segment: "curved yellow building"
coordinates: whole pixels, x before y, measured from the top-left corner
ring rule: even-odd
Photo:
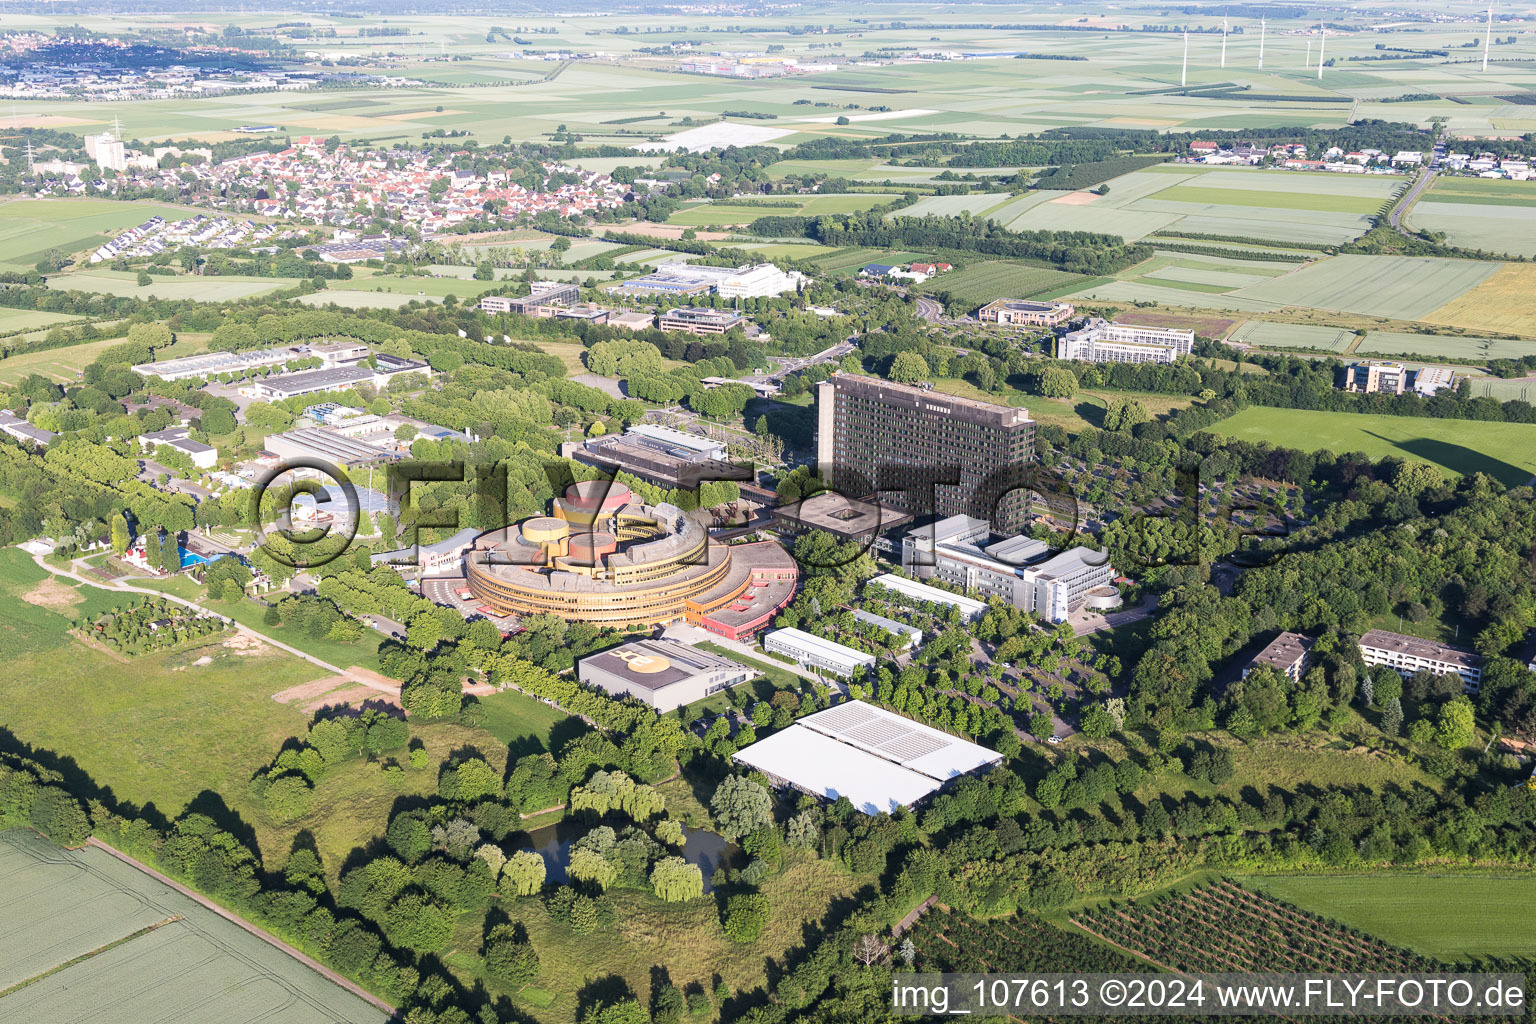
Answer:
[[[672,505],[642,505],[622,484],[596,481],[575,484],[553,502],[552,513],[480,536],[465,556],[466,584],[477,599],[498,615],[554,614],[564,619],[620,628],[656,626],[684,619],[719,634],[739,638],[762,628],[793,596],[799,569],[786,551],[771,541],[733,546],[712,541],[702,523]]]

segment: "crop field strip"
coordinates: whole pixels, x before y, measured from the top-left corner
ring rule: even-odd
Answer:
[[[1499,263],[1397,256],[1341,255],[1305,265],[1292,273],[1238,290],[1235,296],[1283,305],[1300,306],[1409,320],[1423,319],[1481,285],[1501,267]]]
[[[0,832],[0,877],[5,883],[0,905],[0,940],[23,955],[7,964],[0,980],[0,1019],[59,1024],[87,1019],[104,1024],[191,1024],[228,1019],[275,1024],[368,1024],[382,1021],[384,1014],[243,929],[99,849],[59,850],[26,830]]]
[[[1306,325],[1275,323],[1258,320],[1249,320],[1238,328],[1227,340],[1246,344],[1261,348],[1292,348],[1313,349],[1341,353],[1347,353],[1355,342],[1356,334],[1349,330]]]
[[[1366,333],[1357,348],[1359,354],[1394,356],[1427,359],[1478,359],[1485,360],[1536,355],[1536,339],[1528,341],[1414,334],[1373,330]]]

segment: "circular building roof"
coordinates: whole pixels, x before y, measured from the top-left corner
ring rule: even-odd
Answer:
[[[595,558],[599,556],[614,553],[617,549],[617,541],[613,535],[605,532],[580,533],[571,537],[569,548],[572,557],[586,557]]]
[[[569,524],[561,519],[545,516],[530,519],[521,524],[521,534],[527,541],[534,543],[551,543],[561,541],[569,535]]]
[[[601,480],[577,482],[566,489],[564,499],[569,506],[585,511],[612,511],[631,503],[632,495],[628,487],[620,483]]]

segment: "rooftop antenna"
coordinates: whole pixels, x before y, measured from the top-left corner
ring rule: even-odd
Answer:
[[[1325,24],[1320,21],[1320,35],[1318,55],[1317,77],[1320,81],[1322,77],[1324,62],[1324,55],[1326,39],[1326,31]]]
[[[1183,33],[1183,60],[1181,70],[1181,89],[1187,85],[1187,69],[1188,47],[1188,33],[1187,30]]]
[[[1482,61],[1482,72],[1486,73],[1488,69],[1489,54],[1491,43],[1492,17],[1493,11],[1491,3],[1487,13],[1487,27],[1485,37],[1485,43]]]
[[[1220,67],[1225,68],[1226,53],[1228,29],[1228,22],[1226,13],[1224,11],[1222,34],[1222,41],[1220,61]]]
[[[1261,34],[1258,59],[1258,67],[1261,71],[1263,67],[1266,27],[1266,20],[1261,16]]]

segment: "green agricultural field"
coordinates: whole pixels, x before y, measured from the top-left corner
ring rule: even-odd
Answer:
[[[1265,191],[1259,194],[1252,190],[1208,187],[1202,184],[1173,186],[1156,194],[1155,198],[1166,201],[1250,207],[1261,206],[1272,209],[1312,212],[1348,213],[1366,215],[1376,214],[1384,201],[1378,198],[1303,192]]]
[[[1469,875],[1394,875],[1284,876],[1242,878],[1238,881],[1307,910],[1443,961],[1454,961],[1483,956],[1536,957],[1536,937],[1525,925],[1530,907],[1536,904],[1536,876],[1492,877]]]
[[[79,317],[68,314],[37,310],[29,310],[6,307],[0,307],[0,336],[77,321]]]
[[[173,220],[188,216],[189,210],[156,203],[120,202],[101,199],[11,199],[0,203],[0,264],[11,269],[29,269],[50,250],[56,249],[66,254],[77,254],[100,246],[116,231],[139,224],[157,214]]]
[[[1304,266],[1289,274],[1238,290],[1235,296],[1280,305],[1300,306],[1409,320],[1421,319],[1489,279],[1502,265],[1492,262],[1392,256],[1341,255]]]
[[[988,211],[1002,205],[1010,199],[1010,193],[994,193],[939,196],[928,196],[911,205],[887,215],[887,217],[918,217],[930,215],[954,216],[963,213],[969,213],[979,218],[985,217]]]
[[[317,307],[332,305],[353,309],[396,308],[406,305],[412,301],[441,302],[442,295],[409,294],[391,290],[369,291],[353,289],[328,289],[323,291],[302,296],[297,300],[307,305]]]
[[[1063,287],[1085,280],[1083,276],[1053,269],[996,261],[978,262],[934,277],[919,286],[920,290],[931,293],[943,292],[962,302],[979,306],[998,298],[1027,298],[1046,291]]]
[[[738,199],[724,202],[699,204],[680,208],[668,218],[667,223],[686,226],[725,225],[745,224],[764,216],[817,216],[861,211],[890,201],[890,196],[870,194],[835,194],[806,197],[795,200],[797,204],[794,208],[774,206],[770,203],[783,200],[766,200],[761,203]]]
[[[1369,331],[1356,349],[1360,354],[1415,357],[1427,359],[1465,359],[1486,360],[1536,355],[1536,341],[1516,341],[1512,340],[1428,335],[1381,331]]]
[[[1414,205],[1408,217],[1409,223],[1418,230],[1443,232],[1450,243],[1467,248],[1529,257],[1536,256],[1536,182],[1440,176],[1430,191]]]
[[[0,940],[11,954],[0,972],[0,1019],[59,1024],[85,1016],[101,1024],[197,1024],[212,1020],[238,1020],[255,1024],[384,1024],[386,1014],[260,938],[101,849],[59,850],[25,829],[0,833],[0,876],[6,879],[6,913],[0,916]]]
[[[1449,474],[1485,473],[1512,487],[1527,483],[1536,472],[1536,425],[1286,409],[1252,406],[1213,426],[1212,431],[1250,441],[1309,450],[1327,449],[1335,453],[1361,452],[1375,459],[1391,456],[1431,463]]]
[[[97,293],[143,299],[151,298],[213,302],[231,301],[264,294],[295,286],[293,279],[238,276],[205,277],[192,275],[156,277],[150,285],[139,286],[136,273],[105,270],[91,270],[60,274],[47,278],[47,287],[58,290]]]
[[[1508,379],[1488,378],[1475,378],[1470,381],[1471,394],[1475,397],[1490,397],[1500,401],[1522,400],[1536,405],[1536,382],[1529,379]]]
[[[1343,329],[1294,324],[1271,323],[1259,320],[1250,320],[1238,328],[1227,340],[1246,344],[1260,348],[1302,348],[1344,353],[1349,351],[1355,340],[1354,332]]]
[[[1279,308],[1278,304],[1244,296],[1241,292],[1224,292],[1221,287],[1174,281],[1134,281],[1108,280],[1071,293],[1070,298],[1129,303],[1151,303],[1157,305],[1259,313],[1272,311]]]

